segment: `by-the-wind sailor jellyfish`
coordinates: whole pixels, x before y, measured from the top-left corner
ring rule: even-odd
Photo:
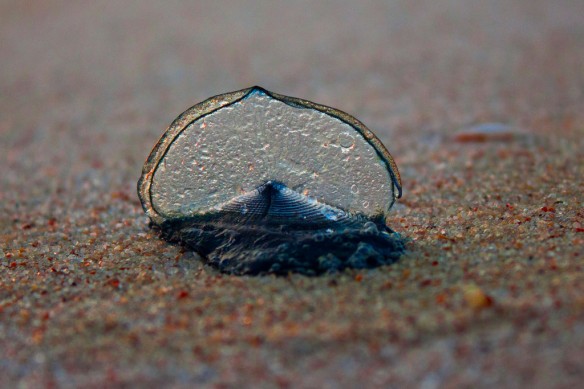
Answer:
[[[338,110],[300,99],[279,95],[257,87],[213,97],[188,109],[174,121],[155,146],[145,164],[138,185],[138,191],[144,210],[166,239],[184,243],[222,271],[235,274],[254,274],[299,272],[312,275],[352,268],[367,268],[389,264],[397,260],[404,251],[403,239],[386,225],[386,216],[394,201],[401,196],[401,183],[397,168],[391,156],[376,136],[355,118]]]

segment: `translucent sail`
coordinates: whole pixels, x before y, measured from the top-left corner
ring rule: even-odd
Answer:
[[[280,182],[297,192],[321,202],[349,212],[370,215],[386,214],[399,192],[399,176],[392,170],[394,165],[389,155],[372,134],[362,127],[355,125],[356,120],[341,112],[301,101],[274,95],[260,88],[250,88],[242,97],[209,112],[202,112],[166,141],[164,153],[153,167],[151,174],[150,199],[155,212],[165,217],[189,216],[211,211],[217,206],[270,181]]]

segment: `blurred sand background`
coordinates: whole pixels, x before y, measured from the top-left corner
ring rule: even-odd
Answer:
[[[584,2],[578,0],[470,1],[192,1],[13,1],[0,1],[0,329],[0,387],[192,386],[339,387],[575,387],[584,381]],[[343,110],[360,119],[382,139],[403,173],[404,198],[392,211],[389,225],[411,239],[409,254],[394,266],[322,277],[235,277],[218,274],[195,255],[163,241],[149,229],[135,190],[144,160],[168,124],[186,108],[210,96],[258,84],[280,94],[300,97]],[[498,134],[473,127],[490,121],[504,124]]]

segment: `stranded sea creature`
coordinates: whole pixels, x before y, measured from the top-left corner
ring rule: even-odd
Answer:
[[[374,267],[392,263],[404,252],[403,239],[386,225],[387,212],[401,193],[400,177],[393,159],[376,136],[355,118],[338,110],[303,100],[273,93],[259,87],[242,90],[213,97],[188,109],[174,121],[153,149],[145,164],[138,185],[138,191],[144,210],[166,239],[181,242],[189,246],[222,271],[235,274],[253,274],[298,272],[311,275],[351,268]]]

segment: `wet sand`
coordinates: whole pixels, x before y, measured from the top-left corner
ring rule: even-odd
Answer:
[[[488,386],[573,387],[584,380],[584,7],[579,1],[422,1],[363,2],[297,3],[278,2],[181,4],[177,2],[67,2],[54,0],[28,4],[17,1],[0,2],[0,286],[0,387],[46,387],[191,386],[340,387],[484,387]],[[254,85],[331,106],[355,115],[380,137],[400,167],[405,194],[390,213],[389,226],[411,239],[408,254],[392,266],[319,277],[239,277],[223,275],[205,265],[195,254],[159,239],[141,209],[135,189],[142,165],[159,136],[178,114],[206,97]]]

